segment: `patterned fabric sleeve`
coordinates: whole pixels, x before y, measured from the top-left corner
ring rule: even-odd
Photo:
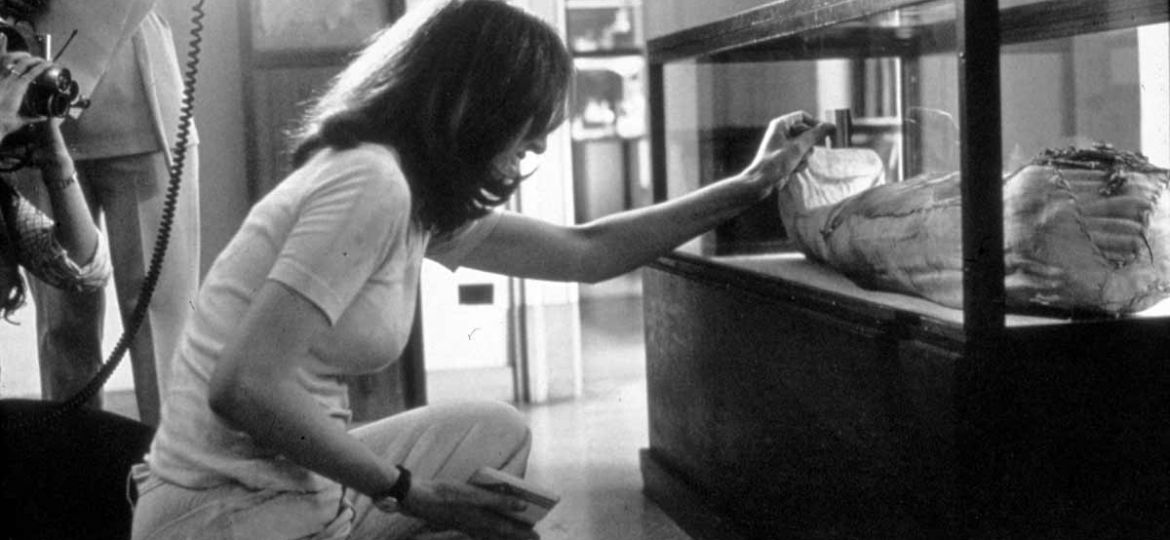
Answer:
[[[3,200],[5,239],[13,245],[5,247],[14,253],[18,262],[31,274],[51,286],[65,290],[80,292],[98,290],[106,284],[111,273],[111,267],[104,239],[99,235],[97,249],[90,261],[82,265],[71,259],[64,247],[60,245],[55,236],[55,222],[4,182],[0,182]]]

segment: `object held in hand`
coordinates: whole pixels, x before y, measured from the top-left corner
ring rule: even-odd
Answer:
[[[57,64],[51,64],[48,68],[41,72],[30,82],[20,109],[21,114],[30,117],[64,117],[72,107],[81,106],[80,88],[69,70]],[[0,35],[4,36],[5,45],[7,52],[26,52],[31,55],[48,60],[54,57],[51,36],[47,34],[37,34],[29,24],[23,22],[14,24],[6,19],[0,18]],[[0,69],[0,76],[6,77],[15,74],[16,63],[11,63]],[[23,77],[31,71],[18,74]]]
[[[476,471],[469,482],[474,485],[494,492],[511,496],[521,499],[528,503],[524,510],[508,513],[509,517],[530,525],[534,525],[546,516],[549,512],[560,500],[559,496],[530,482],[507,473],[488,467],[483,467]]]

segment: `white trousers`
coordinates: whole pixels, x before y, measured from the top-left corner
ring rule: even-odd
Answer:
[[[337,486],[318,492],[294,492],[274,490],[254,490],[234,482],[206,489],[191,489],[164,481],[140,464],[132,474],[140,494],[134,513],[133,540],[191,539],[229,540],[302,539],[323,540],[406,539],[426,528],[425,522],[399,514],[385,514],[374,507],[368,497]],[[479,467],[488,466],[523,477],[531,444],[530,432],[522,415],[511,406],[500,402],[483,401],[431,405],[390,417],[350,431],[389,464],[401,464],[411,471],[414,479],[439,479],[466,482]]]

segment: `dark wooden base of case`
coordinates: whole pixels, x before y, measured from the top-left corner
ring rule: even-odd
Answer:
[[[699,259],[673,256],[646,270],[644,287],[650,444],[642,459],[647,494],[697,539],[767,539],[1126,538],[1167,537],[1170,525],[1170,331],[1165,318],[1014,324],[1001,343],[966,343],[960,326],[911,310],[874,303]]]
[[[739,532],[736,524],[712,507],[712,502],[685,480],[681,478],[667,466],[657,461],[649,448],[640,451],[640,459],[645,494],[654,501],[684,529],[694,536],[700,538],[717,538],[723,540],[747,540]]]

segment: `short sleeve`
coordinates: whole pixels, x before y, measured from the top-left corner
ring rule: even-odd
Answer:
[[[453,271],[460,267],[465,259],[495,228],[503,214],[503,210],[493,210],[486,215],[467,224],[448,237],[432,240],[427,249],[426,256]]]
[[[77,288],[84,291],[98,290],[105,286],[112,273],[112,267],[109,257],[107,244],[104,235],[98,234],[97,239],[98,244],[90,262],[84,265],[76,266]]]
[[[97,241],[96,249],[89,262],[83,265],[73,260],[57,238],[57,226],[54,221],[8,185],[0,180],[0,195],[6,202],[6,210],[0,210],[4,217],[2,237],[0,241],[12,242],[20,264],[31,274],[41,281],[55,288],[77,292],[89,292],[102,289],[108,281],[111,271],[105,238],[95,230]]]
[[[393,181],[402,174],[397,169],[367,161],[348,159],[338,165],[331,165],[319,172],[323,177],[308,194],[297,209],[297,215],[268,278],[285,284],[315,303],[327,316],[332,324],[336,324],[345,310],[394,249],[405,244],[410,218],[410,198],[403,182]]]

